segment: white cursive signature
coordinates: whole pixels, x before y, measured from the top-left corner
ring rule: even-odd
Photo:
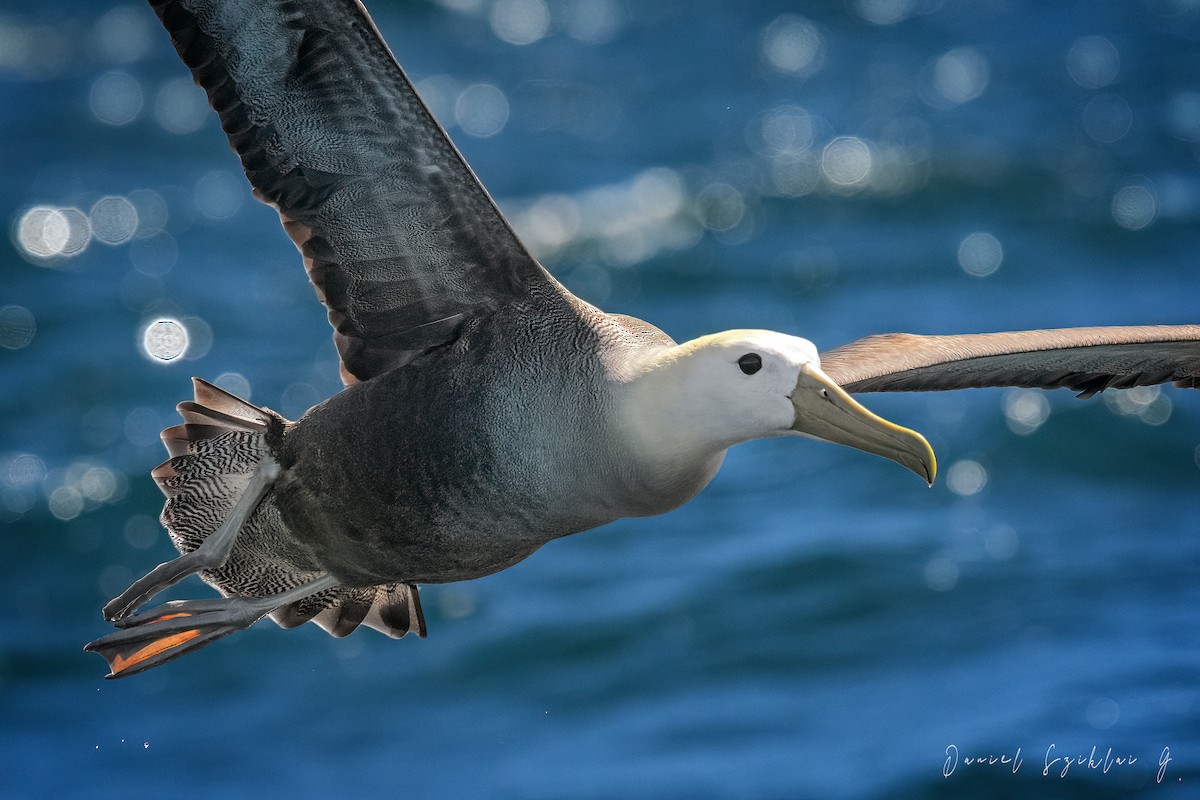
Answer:
[[[1071,753],[1067,751],[1060,751],[1055,743],[1051,743],[1046,749],[1041,775],[1045,777],[1067,778],[1073,769],[1091,771],[1106,774],[1115,769],[1132,767],[1140,760],[1132,753],[1114,753],[1112,746],[1103,750],[1095,744],[1087,753]],[[1023,764],[1022,747],[1017,747],[1013,753],[995,753],[964,755],[954,743],[946,747],[942,775],[948,779],[960,767],[1003,767],[1016,774]],[[1164,747],[1159,755],[1156,782],[1161,784],[1165,778],[1167,766],[1173,759],[1169,747]]]
[[[1061,764],[1060,778],[1065,778],[1072,767],[1076,765],[1091,770],[1099,770],[1106,775],[1114,766],[1124,766],[1131,765],[1137,762],[1137,757],[1132,755],[1114,756],[1110,746],[1101,758],[1097,756],[1098,747],[1094,745],[1088,755],[1055,755],[1056,744],[1051,743],[1047,749],[1045,759],[1045,764],[1042,774],[1047,777],[1050,773],[1051,768]]]
[[[1021,748],[1018,747],[1013,755],[1003,754],[998,755],[994,754],[966,756],[961,757],[961,763],[965,766],[982,765],[987,766],[1002,765],[1007,766],[1011,765],[1011,772],[1016,773],[1023,762],[1021,755]],[[943,776],[949,778],[958,766],[960,762],[960,756],[958,746],[951,744],[946,747],[946,760],[943,767]]]

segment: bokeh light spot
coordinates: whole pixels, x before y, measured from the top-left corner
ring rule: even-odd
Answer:
[[[984,535],[984,549],[991,558],[1002,561],[1012,559],[1019,548],[1019,537],[1017,533],[1012,527],[1001,524],[990,528]]]
[[[47,473],[45,464],[41,458],[29,453],[18,453],[9,458],[2,473],[0,473],[0,482],[9,487],[18,488],[24,488],[36,486],[44,480]]]
[[[166,201],[160,193],[151,189],[139,189],[130,192],[127,196],[128,201],[134,206],[138,216],[138,227],[135,235],[139,238],[148,238],[154,236],[164,229],[169,219],[169,213]]]
[[[1086,717],[1090,726],[1097,730],[1107,730],[1113,727],[1119,719],[1121,714],[1119,704],[1111,698],[1105,697],[1097,697],[1089,703],[1086,712]]]
[[[982,232],[974,232],[963,238],[959,245],[957,256],[960,267],[968,274],[979,277],[985,277],[996,272],[1003,260],[1003,248],[998,239],[990,233]]]
[[[784,14],[775,18],[763,31],[760,44],[762,57],[766,63],[779,72],[786,74],[804,76],[811,75],[820,69],[823,63],[824,41],[819,29],[808,19],[794,14]]]
[[[988,474],[984,467],[975,460],[961,460],[951,465],[947,471],[946,483],[951,492],[960,496],[969,496],[977,494],[985,487],[988,481]]]
[[[18,305],[7,305],[0,308],[0,347],[11,350],[21,349],[31,344],[36,332],[36,321],[34,315],[27,309]]]
[[[142,9],[132,5],[115,7],[103,14],[95,24],[94,31],[100,50],[112,61],[130,63],[143,57],[152,45],[154,32]]]
[[[55,488],[50,494],[48,500],[48,506],[52,515],[61,521],[69,521],[77,517],[83,511],[84,503],[83,495],[73,486],[63,485]]]
[[[544,0],[496,0],[491,9],[489,21],[493,31],[503,41],[518,45],[528,45],[541,39],[548,33],[550,22],[550,12]]]
[[[576,0],[567,8],[566,31],[569,36],[579,40],[594,43],[602,43],[611,40],[621,25],[621,12],[615,0]]]
[[[821,157],[821,168],[823,173],[830,182],[838,186],[849,187],[863,183],[869,175],[872,163],[872,155],[869,146],[862,140],[856,137],[844,136],[833,139],[824,147]]]
[[[930,589],[943,592],[953,589],[958,582],[960,570],[958,564],[947,556],[936,556],[928,561],[924,570],[924,579],[926,584]]]
[[[143,92],[140,83],[131,75],[122,71],[115,70],[104,73],[93,82],[89,96],[89,102],[91,110],[96,119],[108,125],[119,126],[125,125],[135,120],[141,112],[144,102]]]
[[[247,378],[240,373],[236,372],[225,372],[218,376],[213,382],[218,387],[244,400],[249,400],[251,396],[251,386]]]
[[[934,89],[943,100],[952,105],[960,105],[978,97],[985,91],[990,79],[990,69],[986,58],[978,49],[971,47],[961,47],[950,51],[938,58],[934,65],[932,74]]]
[[[208,119],[209,111],[206,94],[188,78],[177,78],[166,81],[159,89],[155,97],[153,114],[156,122],[166,131],[176,134],[188,134],[200,129]]]
[[[130,262],[139,273],[151,277],[160,277],[168,273],[174,266],[178,259],[178,245],[174,237],[165,232],[160,232],[154,236],[144,239],[136,239],[131,245],[129,251]]]
[[[182,323],[173,319],[160,319],[152,322],[144,329],[142,339],[143,352],[153,360],[165,362],[176,360],[186,352],[188,347],[188,332]]]
[[[728,184],[715,182],[709,184],[702,189],[697,198],[697,210],[700,218],[705,227],[715,231],[725,231],[734,228],[742,219],[746,211],[745,202],[742,193]]]
[[[900,22],[913,14],[915,10],[916,0],[854,0],[853,7],[860,17],[870,23],[877,25],[890,25]]]
[[[506,125],[509,115],[509,105],[505,94],[498,88],[490,84],[475,84],[470,86],[459,95],[455,104],[455,118],[459,126],[468,134],[481,138],[486,138],[498,134]]]
[[[193,197],[193,201],[198,211],[208,219],[219,221],[232,218],[241,207],[244,200],[243,183],[238,177],[224,170],[216,170],[205,174],[196,182]]]
[[[1010,430],[1019,435],[1028,435],[1034,432],[1044,424],[1050,415],[1050,405],[1043,392],[1029,389],[1009,389],[1004,396],[1003,405],[1007,424]]]
[[[59,208],[47,206],[37,206],[28,210],[17,220],[15,238],[22,253],[39,261],[77,255],[85,249],[91,238],[91,229],[88,217],[75,207]]]
[[[1169,420],[1173,409],[1171,401],[1167,396],[1162,394],[1160,385],[1151,385],[1147,386],[1138,386],[1123,390],[1108,391],[1103,394],[1103,399],[1108,408],[1119,415],[1136,417],[1145,424],[1155,426],[1163,424]]]
[[[1129,230],[1139,230],[1147,227],[1154,221],[1158,210],[1157,199],[1149,187],[1141,183],[1131,183],[1121,188],[1114,194],[1111,205],[1111,213],[1114,220],[1120,226]]]
[[[132,409],[125,417],[123,427],[126,439],[136,447],[149,447],[160,443],[160,433],[164,426],[160,417],[154,409],[145,406]]]
[[[1074,82],[1087,89],[1098,89],[1111,84],[1116,78],[1120,69],[1120,58],[1117,50],[1110,40],[1101,36],[1086,36],[1074,41],[1067,54],[1067,69]]]
[[[138,227],[138,214],[136,209],[127,198],[119,196],[106,196],[97,201],[92,207],[89,217],[93,237],[103,243],[113,245],[120,244],[132,239]]]
[[[1191,142],[1200,142],[1200,92],[1192,91],[1182,91],[1172,97],[1169,103],[1167,113],[1167,125],[1169,130],[1174,137]]]

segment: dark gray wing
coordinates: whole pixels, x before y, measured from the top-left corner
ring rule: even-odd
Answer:
[[[943,336],[924,336],[895,333],[866,337],[821,354],[822,369],[848,392],[929,391],[981,387],[1012,386],[1035,388],[1068,387],[1086,397],[1108,388],[1124,388],[1172,381],[1178,386],[1200,388],[1200,326],[1148,326],[1140,327],[1100,327]]]
[[[149,0],[198,85],[205,89],[258,197],[278,209],[287,231],[303,254],[310,279],[328,312],[347,382],[366,379],[454,339],[465,321],[527,296],[536,283],[553,292],[560,289],[527,252],[480,183],[416,93],[362,5],[354,0]]]

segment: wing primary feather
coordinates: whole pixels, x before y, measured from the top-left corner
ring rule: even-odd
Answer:
[[[1108,388],[1123,388],[1169,382],[1181,387],[1200,387],[1200,325],[1075,328],[950,336],[922,336],[911,334],[887,334],[867,337],[821,354],[822,369],[850,392],[907,391],[929,391],[1002,386],[1037,388],[1068,387],[1086,398]]]
[[[150,0],[197,83],[204,88],[258,198],[277,208],[286,231],[300,250],[317,296],[327,306],[346,381],[365,380],[455,339],[463,326],[444,324],[448,319],[489,316],[499,309],[537,296],[560,310],[573,308],[568,295],[534,260],[446,134],[423,103],[363,6],[354,0]],[[524,302],[523,313],[536,313],[541,306]]]

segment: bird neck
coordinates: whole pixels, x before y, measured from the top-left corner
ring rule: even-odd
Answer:
[[[638,360],[617,385],[616,424],[625,451],[626,481],[631,491],[647,509],[638,515],[662,513],[687,502],[708,484],[718,471],[726,450],[733,443],[704,430],[701,411],[692,407],[698,396],[689,390],[687,364],[679,358],[680,345],[655,351]]]

